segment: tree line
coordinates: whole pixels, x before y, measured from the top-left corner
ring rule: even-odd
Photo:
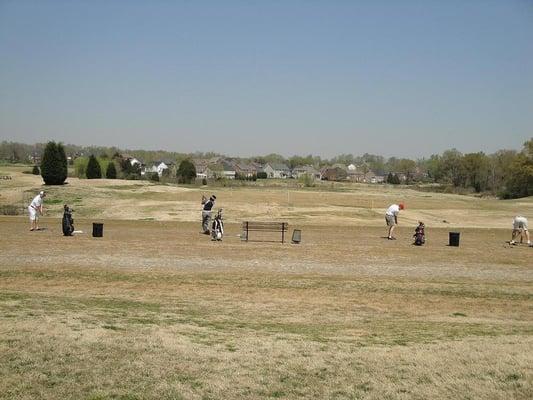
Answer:
[[[401,183],[397,174],[402,174],[406,184],[418,182],[437,183],[448,187],[467,189],[478,193],[489,192],[503,198],[515,198],[533,195],[533,138],[526,142],[521,150],[500,150],[492,154],[486,154],[482,152],[468,153],[464,154],[454,148],[429,157],[416,160],[392,157],[387,159],[380,155],[366,154],[355,156],[351,154],[342,154],[327,160],[315,155],[285,157],[275,153],[262,156],[242,158],[243,161],[253,161],[261,163],[282,163],[292,168],[302,165],[312,165],[317,168],[338,164],[345,165],[354,164],[364,173],[371,171],[378,175],[387,176],[387,183]],[[197,158],[205,159],[222,155],[215,153],[184,153],[140,150],[136,151],[122,150],[114,147],[82,146],[54,144],[53,156],[45,157],[45,148],[51,145],[38,144],[32,145],[3,141],[0,145],[0,161],[30,163],[32,155],[42,156],[41,171],[45,173],[50,169],[49,162],[50,158],[66,164],[65,154],[84,154],[88,157],[81,157],[75,166],[78,176],[85,174],[92,177],[118,176],[115,168],[114,155],[128,152],[148,162],[159,159],[170,159],[181,165],[181,161]],[[139,172],[130,169],[139,168],[123,162],[119,167],[122,177],[137,176]],[[52,175],[66,178],[66,166],[53,171]]]

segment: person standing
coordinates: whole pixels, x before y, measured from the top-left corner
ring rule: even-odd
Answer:
[[[38,225],[38,219],[39,215],[43,215],[43,200],[46,195],[44,191],[40,191],[38,195],[34,198],[28,207],[30,222],[30,231],[38,230],[40,229]]]
[[[398,223],[398,215],[400,211],[404,209],[404,203],[398,204],[392,204],[387,210],[385,216],[386,223],[389,228],[388,233],[388,240],[396,240],[393,234],[395,227]]]
[[[516,244],[515,240],[519,234],[520,235],[524,234],[526,238],[528,246],[532,246],[531,245],[530,237],[528,229],[528,222],[527,218],[519,215],[516,215],[513,221],[513,225],[512,238],[510,242],[511,246]]]
[[[203,202],[202,217],[202,224],[203,234],[207,234],[207,235],[211,234],[209,229],[211,217],[212,209],[215,203],[216,197],[217,196],[213,195],[204,203]]]

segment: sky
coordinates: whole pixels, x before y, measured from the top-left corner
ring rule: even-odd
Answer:
[[[419,158],[455,147],[462,152],[493,152],[499,149],[520,149],[525,141],[533,137],[533,0],[461,0],[319,1],[273,0],[265,1],[75,0],[53,1],[0,0],[0,140],[34,143],[54,140],[72,144],[113,146],[132,149],[158,149],[181,152],[212,151],[235,156],[265,155],[269,153],[332,156],[345,153]]]

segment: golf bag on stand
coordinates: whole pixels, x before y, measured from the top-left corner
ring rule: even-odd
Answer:
[[[216,241],[221,241],[223,237],[224,233],[224,225],[222,215],[222,209],[219,209],[217,214],[214,218],[212,224],[211,234],[212,236],[211,240]]]
[[[74,224],[73,226],[74,221],[72,217],[72,209],[70,209],[65,203],[64,208],[64,212],[62,222],[62,229],[64,236],[71,236],[74,231]]]
[[[413,235],[414,239],[414,245],[420,246],[425,244],[425,226],[423,222],[419,222],[419,224],[415,230],[415,234]]]

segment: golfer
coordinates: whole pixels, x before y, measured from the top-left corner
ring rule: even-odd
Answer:
[[[30,222],[30,231],[39,230],[38,223],[38,219],[39,215],[43,215],[43,200],[46,195],[44,191],[40,191],[38,195],[33,199],[31,203],[28,207]]]
[[[395,228],[395,227],[398,223],[398,215],[400,211],[404,209],[404,204],[400,202],[399,206],[398,204],[392,204],[387,210],[385,216],[386,223],[389,228],[388,235],[388,239],[391,240],[395,240],[397,239],[393,236],[393,232]]]
[[[203,234],[205,234],[209,235],[210,233],[209,227],[210,225],[211,215],[212,211],[211,211],[215,203],[216,197],[217,196],[213,195],[208,200],[203,203],[202,216],[202,226]]]
[[[516,244],[515,238],[516,239],[518,235],[525,235],[528,245],[531,246],[530,236],[528,229],[528,222],[527,218],[519,215],[513,219],[513,225],[512,238],[510,242],[511,246]]]

